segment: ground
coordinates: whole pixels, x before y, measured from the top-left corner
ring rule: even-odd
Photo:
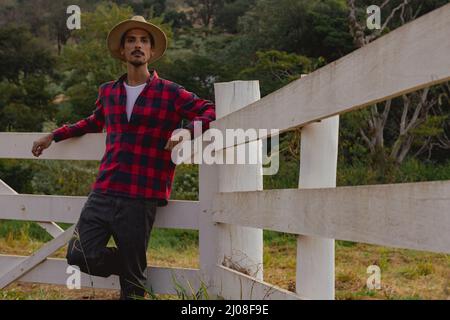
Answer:
[[[340,241],[336,241],[336,299],[445,299],[450,300],[450,255],[409,250],[388,248],[378,246]],[[264,242],[264,280],[295,292],[296,245],[294,237],[279,235]],[[0,299],[117,299],[119,295],[118,290],[104,290],[92,289],[70,290],[62,286],[21,283],[17,282],[0,291]],[[196,242],[188,239],[182,247],[173,244],[174,238],[169,241],[161,241],[162,237],[156,236],[154,244],[150,246],[148,253],[149,265],[160,266],[198,268],[198,247]],[[24,239],[0,238],[0,253],[6,254],[29,255],[44,243],[28,240],[25,245]],[[381,270],[381,290],[368,290],[366,284],[368,276],[366,268],[370,265],[378,265]],[[53,254],[53,257],[64,257],[65,247]],[[177,299],[177,296],[157,295],[157,299]]]

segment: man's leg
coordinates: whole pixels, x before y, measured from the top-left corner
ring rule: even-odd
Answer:
[[[119,257],[117,248],[106,246],[111,236],[110,224],[113,218],[115,208],[113,199],[107,196],[100,194],[91,192],[83,208],[72,238],[69,242],[67,254],[66,256],[68,264],[78,266],[82,272],[95,276],[107,277],[113,274],[118,275],[120,269]]]
[[[113,235],[119,250],[121,265],[120,283],[121,287],[121,299],[132,299],[136,297],[143,297],[145,293],[147,261],[146,254],[149,240],[156,213],[157,205],[157,200],[134,199],[122,197],[119,199],[120,207],[115,217],[113,224]]]

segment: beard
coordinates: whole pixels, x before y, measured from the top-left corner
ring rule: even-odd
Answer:
[[[145,64],[146,62],[147,61],[142,61],[130,60],[132,61],[127,61],[135,67],[138,67]]]
[[[145,58],[141,60],[142,56],[141,56],[136,59],[134,55],[132,55],[128,62],[134,66],[134,67],[138,67],[146,64],[147,63],[147,59],[145,59]]]

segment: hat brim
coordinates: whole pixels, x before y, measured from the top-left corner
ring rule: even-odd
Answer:
[[[163,56],[167,48],[167,38],[164,32],[158,27],[150,23],[138,21],[130,20],[126,20],[116,25],[109,33],[107,39],[107,45],[110,52],[113,57],[121,60],[126,61],[124,56],[120,53],[121,45],[121,39],[123,35],[129,30],[137,28],[146,30],[153,36],[155,44],[153,50],[154,54],[148,62],[149,64],[154,62]]]

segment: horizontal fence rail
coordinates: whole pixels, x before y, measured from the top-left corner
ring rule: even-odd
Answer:
[[[396,247],[446,253],[450,253],[450,181],[429,182],[316,189],[291,189],[220,193],[215,198],[213,208],[213,220],[217,222],[247,226],[295,234],[307,235]],[[239,210],[236,209],[235,203],[239,203]]]
[[[216,283],[218,287],[216,288],[219,295],[226,299],[264,300],[308,300],[292,292],[270,284],[266,282],[258,280],[250,276],[241,273],[221,265],[218,266]]]
[[[0,202],[3,206],[0,210],[0,219],[47,222],[76,223],[83,207],[86,201],[87,197],[75,196],[35,195],[19,194],[21,195],[10,195],[0,194]],[[174,228],[198,230],[199,201],[170,200],[167,206],[158,208],[158,213],[155,219],[154,226],[158,228]]]
[[[0,135],[0,158],[35,159],[73,160],[100,160],[105,152],[106,133],[89,133],[79,137],[74,137],[57,143],[53,142],[51,146],[43,151],[39,158],[35,157],[31,152],[34,141],[48,134],[46,133],[16,133],[2,132]]]
[[[148,281],[147,286],[148,290],[152,289],[155,294],[176,294],[176,283],[180,284],[189,291],[189,284],[195,290],[200,289],[201,281],[198,269],[180,268],[154,267],[151,266],[147,268],[147,277]],[[67,272],[67,263],[65,259],[48,258],[35,268],[20,278],[19,281],[60,285],[65,285],[68,278],[71,273]],[[100,277],[90,277],[87,274],[81,273],[81,287],[87,288],[91,287],[91,278],[93,283],[94,288],[105,289],[119,289],[119,278],[116,276],[111,276],[107,278]],[[11,268],[25,260],[28,257],[9,255],[0,255],[0,274],[7,271]]]

